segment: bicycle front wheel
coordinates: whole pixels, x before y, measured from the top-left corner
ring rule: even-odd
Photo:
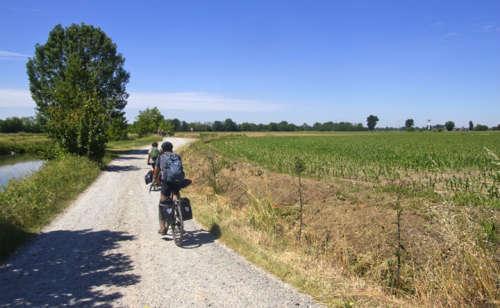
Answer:
[[[177,246],[181,247],[183,243],[183,240],[184,230],[182,212],[180,206],[180,202],[176,201],[175,203],[174,210],[175,216],[174,220],[174,224],[172,226],[174,241]]]

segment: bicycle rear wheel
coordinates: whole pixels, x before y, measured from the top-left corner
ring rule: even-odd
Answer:
[[[174,222],[172,226],[173,234],[174,241],[177,246],[181,247],[183,243],[183,240],[184,230],[182,212],[180,207],[180,203],[179,201],[175,201],[174,210],[175,215],[174,220]]]

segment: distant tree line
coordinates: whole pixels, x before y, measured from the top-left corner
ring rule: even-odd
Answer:
[[[135,121],[129,125],[130,132],[142,135],[140,136],[154,133],[165,134],[171,134],[175,132],[186,132],[190,131],[203,132],[238,132],[281,131],[285,132],[300,131],[366,131],[370,130],[385,131],[393,131],[404,130],[411,131],[418,130],[420,131],[429,130],[429,127],[414,127],[414,119],[406,119],[404,127],[389,127],[375,128],[379,119],[376,115],[369,115],[366,120],[367,126],[360,123],[342,122],[334,122],[330,121],[321,123],[317,122],[312,125],[306,123],[299,125],[285,121],[277,122],[271,122],[266,124],[260,123],[260,124],[248,122],[238,123],[229,118],[223,121],[203,122],[188,122],[180,120],[176,118],[172,119],[165,118],[157,107],[140,111]],[[446,130],[451,131],[455,129],[455,123],[452,121],[448,121],[444,124],[438,124],[430,127],[431,130],[440,131]],[[468,129],[477,131],[488,130],[488,126],[479,124],[474,126],[470,121]],[[500,130],[500,125],[490,128],[493,130]]]
[[[253,132],[279,131],[283,132],[304,131],[366,131],[370,130],[385,131],[395,131],[399,130],[414,131],[416,130],[421,131],[429,130],[429,127],[415,127],[415,121],[411,118],[406,120],[404,127],[375,127],[378,121],[378,116],[370,115],[367,119],[367,127],[360,123],[342,122],[317,122],[312,125],[306,123],[299,125],[285,121],[260,124],[248,122],[237,123],[229,118],[223,121],[203,122],[187,122],[176,118],[172,119],[165,118],[158,108],[148,108],[140,112],[133,123],[128,124],[123,114],[121,114],[113,119],[107,129],[108,140],[118,140],[127,138],[128,133],[134,133],[140,136],[150,135],[149,134],[171,135],[177,132],[187,132],[191,131],[202,132],[236,132],[240,131]],[[0,132],[5,133],[28,132],[36,133],[44,131],[43,118],[39,117],[10,117],[0,121]],[[456,129],[454,121],[448,121],[444,124],[437,124],[430,127],[431,130],[437,131],[452,130]],[[467,129],[475,131],[500,130],[500,124],[494,127],[489,128],[488,126],[480,124],[475,125],[470,121]]]
[[[223,121],[205,122],[193,122],[189,123],[184,121],[179,121],[177,118],[172,120],[167,120],[173,123],[177,123],[180,125],[174,125],[176,131],[202,131],[225,132],[250,131],[282,131],[286,132],[299,131],[365,131],[368,129],[361,124],[355,124],[348,122],[325,122],[323,123],[317,122],[312,125],[306,123],[299,125],[285,121],[277,122],[271,122],[266,124],[260,123],[260,124],[248,122],[238,123],[235,122],[231,119],[227,119]]]
[[[277,122],[273,122],[266,124],[259,124],[247,122],[237,123],[229,118],[223,121],[205,122],[188,122],[177,119],[165,119],[157,107],[140,111],[134,122],[129,127],[130,132],[135,133],[141,136],[154,133],[163,134],[171,134],[174,132],[185,132],[189,131],[206,132],[216,132],[263,131],[364,131],[369,130],[360,123],[355,124],[348,122],[326,122],[322,123],[318,122],[311,125],[306,123],[299,125],[285,121]]]
[[[5,133],[16,133],[20,132],[39,133],[43,131],[43,126],[39,118],[31,117],[10,117],[5,119],[0,119],[0,132]]]

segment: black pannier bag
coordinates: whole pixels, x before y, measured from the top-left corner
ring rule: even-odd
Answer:
[[[173,224],[174,220],[174,205],[173,201],[169,200],[164,200],[166,201],[161,201],[159,205],[160,207],[160,214],[163,220],[164,220],[169,224]]]
[[[153,174],[152,170],[149,170],[145,176],[145,181],[146,185],[150,184],[153,180]]]
[[[180,205],[182,213],[183,221],[190,220],[193,218],[192,209],[190,204],[190,200],[187,198],[181,198],[180,201]]]

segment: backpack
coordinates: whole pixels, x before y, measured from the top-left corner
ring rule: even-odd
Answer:
[[[156,160],[160,154],[159,150],[157,149],[159,148],[153,147],[150,152],[150,155],[151,159]]]
[[[184,180],[184,176],[183,166],[180,157],[177,155],[172,153],[168,153],[160,156],[161,162],[162,172],[162,183],[179,183]]]
[[[185,221],[190,220],[193,218],[192,209],[190,202],[191,201],[187,198],[184,197],[180,199],[180,204],[182,215],[183,220]]]
[[[153,180],[153,174],[152,170],[149,170],[145,176],[145,181],[146,185],[150,184]]]

